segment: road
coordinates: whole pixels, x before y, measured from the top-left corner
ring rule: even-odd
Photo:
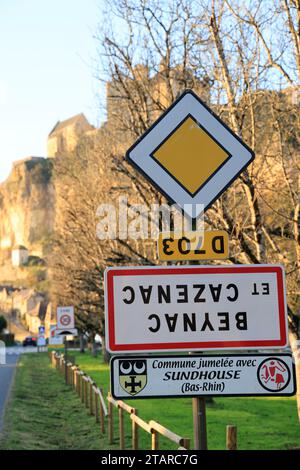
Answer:
[[[18,354],[13,354],[11,355],[7,355],[6,361],[6,365],[0,365],[0,434],[1,432],[3,423],[4,411],[6,402],[9,396],[10,391],[15,370],[15,368],[18,358]]]
[[[7,347],[6,350],[6,356],[23,354],[24,353],[36,353],[38,350],[38,348],[34,346],[25,346],[27,347],[19,346],[13,346],[11,347]]]
[[[37,348],[31,346],[24,348],[20,346],[15,346],[6,348],[6,365],[0,365],[0,435],[2,430],[5,405],[9,396],[11,388],[15,370],[16,365],[20,354],[25,353],[33,353],[37,352]]]

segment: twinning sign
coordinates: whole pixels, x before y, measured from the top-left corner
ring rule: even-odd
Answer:
[[[111,353],[132,352],[187,351],[236,349],[283,348],[287,345],[287,319],[285,303],[284,274],[282,267],[274,265],[241,265],[237,266],[196,266],[107,268],[105,274],[106,308],[106,328],[107,348]]]
[[[291,354],[268,355],[264,354],[251,354],[247,355],[165,356],[149,357],[145,356],[131,357],[114,357],[111,362],[111,391],[114,398],[119,399],[165,397],[204,396],[267,396],[274,395],[289,396],[295,394],[295,373]]]

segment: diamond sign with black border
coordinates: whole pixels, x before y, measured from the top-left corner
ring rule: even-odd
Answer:
[[[153,184],[170,202],[175,203],[189,216],[195,218],[210,207],[213,203],[254,159],[254,153],[239,137],[206,106],[194,92],[186,91],[176,100],[160,118],[156,121],[126,153],[127,160]]]

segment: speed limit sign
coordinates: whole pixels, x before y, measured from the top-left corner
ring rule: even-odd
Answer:
[[[69,306],[67,307],[58,307],[57,310],[57,329],[61,329],[63,330],[73,328],[75,327],[74,311],[74,307],[73,306]]]

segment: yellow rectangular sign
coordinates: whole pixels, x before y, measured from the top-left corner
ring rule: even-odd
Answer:
[[[160,232],[157,244],[158,248],[158,256],[161,261],[172,261],[195,260],[223,260],[229,258],[229,238],[227,232],[220,230],[216,230],[212,231],[178,233],[174,232]]]

